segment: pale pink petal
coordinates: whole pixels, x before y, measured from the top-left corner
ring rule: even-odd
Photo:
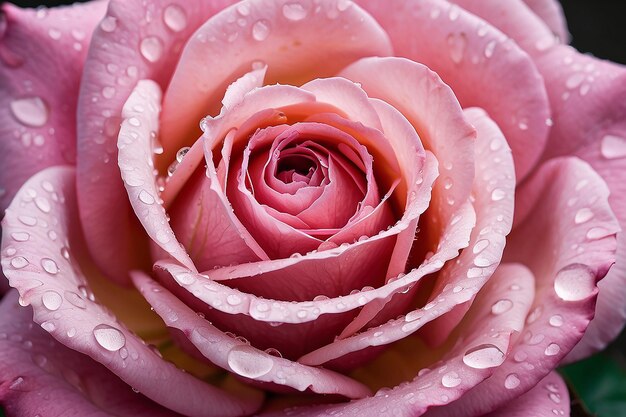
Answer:
[[[490,116],[501,127],[513,152],[519,182],[533,169],[541,154],[550,129],[546,122],[550,115],[549,105],[541,76],[529,56],[503,34],[484,21],[443,0],[405,1],[390,10],[385,3],[374,0],[360,0],[360,4],[376,18],[389,34],[394,46],[395,54],[425,64],[438,74],[450,86],[464,107],[474,106],[484,108]],[[495,1],[500,4],[499,9],[507,9],[509,1],[501,2]],[[522,26],[525,32],[532,32],[532,28]],[[397,81],[404,86],[404,77]],[[474,2],[482,4],[482,0]],[[429,41],[415,41],[421,39]]]
[[[141,273],[135,273],[133,278],[136,285],[168,326],[182,331],[196,348],[212,363],[246,379],[291,387],[300,391],[310,389],[314,392],[322,394],[338,394],[352,398],[361,398],[370,394],[369,390],[357,381],[343,375],[327,370],[305,366],[280,357],[273,356],[241,341],[228,336],[207,321],[199,317],[196,313],[154,281]]]
[[[130,267],[146,266],[145,260],[137,257],[136,253],[142,245],[142,233],[141,226],[133,214],[119,172],[116,146],[122,107],[139,79],[153,79],[163,88],[168,85],[184,43],[205,20],[231,2],[230,0],[218,0],[207,3],[201,0],[147,0],[143,2],[112,0],[109,4],[107,14],[94,34],[83,75],[78,108],[78,181],[80,216],[89,249],[95,262],[106,275],[117,282],[130,284],[127,273]],[[163,170],[162,174],[172,160],[168,160]],[[145,242],[143,250],[148,249]]]
[[[141,415],[164,417],[174,417],[173,412],[157,405],[139,393],[134,391],[114,374],[87,356],[72,350],[55,340],[38,326],[33,326],[31,308],[19,306],[17,302],[18,296],[16,291],[3,298],[0,304],[0,393],[0,401],[6,414],[13,416],[32,415],[62,415],[69,410],[82,416],[107,417],[111,416],[130,417]]]
[[[455,262],[446,264],[439,275],[429,301],[434,300],[447,287],[456,287],[457,291],[467,284],[479,288],[489,279],[500,262],[506,241],[506,235],[510,232],[513,219],[514,192],[516,183],[511,152],[504,137],[498,127],[482,110],[473,108],[465,110],[468,119],[478,131],[476,143],[476,173],[473,187],[474,205],[477,217],[476,225],[473,230],[469,248],[461,253]],[[438,345],[446,339],[450,332],[463,317],[472,301],[457,306],[454,310],[429,324],[421,334],[432,344]]]
[[[93,29],[104,14],[106,6],[106,1],[96,1],[85,4],[47,9],[21,9],[9,3],[2,4],[0,18],[0,129],[0,212],[4,211],[19,188],[31,175],[46,167],[61,164],[76,164],[76,111],[78,92],[83,65]]]
[[[497,270],[496,275],[482,290],[461,326],[462,330],[457,341],[441,360],[419,372],[415,378],[392,389],[383,388],[374,396],[347,404],[327,405],[310,408],[304,407],[289,411],[289,415],[300,416],[315,416],[324,413],[333,414],[373,416],[384,415],[420,416],[433,407],[443,405],[444,409],[465,395],[470,390],[494,373],[505,359],[515,333],[521,329],[533,297],[533,275],[521,265],[503,265]],[[492,306],[504,299],[510,300],[510,309],[494,314]],[[285,415],[281,412],[266,415]],[[457,413],[458,416],[470,415],[465,413]],[[511,291],[513,285],[518,289]]]
[[[570,39],[570,35],[568,30],[565,16],[560,2],[556,0],[523,0],[526,5],[542,20],[559,39],[562,43],[568,43]]]
[[[61,343],[100,362],[125,382],[166,408],[191,416],[228,415],[238,416],[254,412],[260,403],[260,398],[239,398],[182,372],[162,359],[112,315],[106,308],[95,302],[77,261],[84,246],[81,235],[76,202],[74,169],[67,167],[52,167],[40,172],[27,181],[9,207],[3,222],[2,267],[12,286],[19,291],[22,305],[33,305],[34,321]],[[206,408],[207,400],[214,406]]]
[[[616,246],[614,234],[619,228],[607,202],[608,190],[601,178],[585,163],[575,158],[560,158],[546,163],[516,192],[516,203],[524,201],[534,207],[533,215],[514,228],[507,240],[505,260],[520,261],[530,268],[535,276],[536,295],[524,329],[506,360],[491,377],[454,403],[431,411],[433,416],[481,415],[496,410],[531,389],[555,368],[582,337],[589,322],[593,318],[598,290],[595,283],[606,274],[614,259]],[[586,237],[587,230],[596,227],[604,227],[608,233],[605,238],[590,241]],[[577,191],[575,187],[582,182],[587,185]]]
[[[566,416],[570,416],[570,401],[568,389],[565,383],[559,374],[553,371],[549,374],[529,391],[495,411],[485,415],[485,417],[526,417],[530,416],[541,417]]]
[[[207,114],[217,115],[221,98],[231,81],[249,70],[250,66],[256,62],[267,65],[267,84],[279,82],[283,84],[299,85],[311,79],[334,75],[342,68],[355,60],[365,56],[380,55],[389,55],[391,50],[387,36],[373,18],[356,6],[335,1],[318,4],[311,0],[302,1],[296,4],[281,0],[268,3],[258,0],[246,0],[224,10],[206,22],[187,43],[164,99],[163,130],[164,156],[171,158],[178,148],[185,145],[186,138],[197,136],[197,122]],[[217,60],[206,60],[207,56],[220,56]]]
[[[161,92],[159,86],[151,80],[140,80],[122,109],[122,123],[120,129],[118,143],[118,163],[130,203],[136,215],[150,238],[166,252],[171,256],[189,268],[196,268],[184,249],[178,242],[168,222],[166,213],[160,201],[159,192],[154,173],[153,159],[153,135],[158,135],[159,125],[158,121]]]

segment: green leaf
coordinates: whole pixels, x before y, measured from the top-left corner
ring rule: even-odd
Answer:
[[[616,356],[603,352],[587,359],[561,368],[560,371],[568,383],[574,394],[572,400],[586,410],[590,416],[603,417],[626,417],[626,368]]]

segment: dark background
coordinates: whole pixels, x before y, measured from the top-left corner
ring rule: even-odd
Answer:
[[[565,367],[560,370],[569,384],[572,398],[572,417],[626,417],[626,332],[606,350],[584,361]],[[600,58],[626,64],[626,0],[561,0],[572,38],[572,43],[580,52],[590,53]],[[39,5],[52,6],[60,4],[71,4],[72,0],[63,1],[11,1],[16,4],[25,7],[35,7]],[[0,417],[4,414],[0,407]]]

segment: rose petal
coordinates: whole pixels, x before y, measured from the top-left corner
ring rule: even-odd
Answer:
[[[116,146],[122,108],[138,79],[153,79],[163,88],[168,84],[184,43],[205,20],[231,1],[225,0],[213,1],[209,4],[201,0],[147,0],[143,2],[130,2],[122,0],[111,0],[106,15],[95,32],[83,74],[78,109],[78,180],[80,214],[87,243],[94,261],[109,278],[121,283],[131,284],[127,273],[130,267],[146,266],[145,260],[136,256],[137,250],[143,244],[141,226],[135,219],[115,163],[110,163],[117,159]]]
[[[197,136],[197,121],[206,114],[216,114],[219,110],[214,103],[219,103],[230,80],[241,75],[256,61],[261,61],[268,66],[268,84],[279,82],[286,84],[299,85],[311,79],[332,75],[351,62],[361,57],[375,55],[389,55],[391,51],[387,36],[372,17],[350,2],[346,3],[331,1],[316,5],[312,0],[302,1],[295,5],[282,0],[269,3],[253,0],[247,0],[224,10],[206,22],[186,44],[183,55],[165,95],[162,133],[165,147],[165,159],[171,159],[175,151],[185,144],[185,138]],[[206,61],[206,56],[220,56],[219,60]]]
[[[137,217],[152,240],[171,256],[189,268],[196,269],[185,250],[178,242],[168,222],[166,213],[160,201],[152,160],[153,154],[153,136],[158,134],[159,125],[158,121],[161,92],[159,86],[151,80],[140,80],[124,105],[122,112],[123,119],[119,133],[118,146],[118,163],[130,203]],[[135,250],[140,256],[142,252]]]
[[[345,376],[327,370],[309,367],[278,357],[273,356],[245,343],[228,336],[200,317],[183,303],[148,277],[139,272],[132,276],[136,285],[163,319],[168,326],[181,330],[188,336],[191,342],[211,362],[244,378],[292,387],[300,391],[308,389],[321,394],[338,394],[353,398],[360,398],[369,395],[369,390],[359,383]]]
[[[474,106],[484,108],[503,131],[513,151],[518,181],[522,180],[532,169],[541,155],[549,130],[546,122],[550,115],[550,109],[541,76],[528,55],[501,33],[485,22],[459,8],[441,0],[407,1],[390,11],[386,5],[374,0],[359,1],[383,26],[392,40],[396,54],[424,64],[437,72],[452,89],[464,108]],[[507,9],[510,2],[500,2],[499,9]],[[526,33],[533,29],[521,25]],[[428,42],[416,42],[415,39],[428,39]],[[474,3],[482,4],[480,0]]]
[[[70,409],[77,414],[102,417],[148,415],[162,417],[172,416],[172,412],[157,405],[132,389],[103,366],[84,355],[68,348],[55,340],[38,326],[33,326],[31,309],[18,306],[17,302],[18,296],[16,291],[4,297],[0,305],[0,316],[3,320],[0,324],[0,376],[0,398],[5,412],[11,415],[34,415],[38,414],[61,415]]]
[[[534,208],[533,215],[514,228],[507,241],[504,259],[523,262],[535,273],[536,296],[522,333],[506,360],[491,377],[449,406],[431,410],[432,416],[480,415],[496,410],[532,388],[554,369],[581,338],[594,313],[597,292],[596,282],[606,274],[615,256],[615,233],[619,228],[607,202],[608,190],[599,176],[585,163],[575,158],[559,158],[546,163],[517,191],[516,203],[523,202]],[[585,238],[587,231],[594,227],[603,227],[610,233],[603,239],[590,241]],[[581,182],[585,187],[576,189]],[[576,196],[576,201],[569,199]]]
[[[76,351],[83,353],[104,365],[126,383],[142,392],[147,397],[176,412],[193,416],[250,414],[260,405],[260,398],[238,398],[188,375],[160,358],[140,339],[128,330],[102,306],[95,302],[75,257],[84,245],[81,237],[76,202],[74,169],[67,167],[52,167],[40,172],[27,181],[9,207],[3,222],[2,267],[12,286],[20,292],[21,303],[33,305],[34,321],[61,343]],[[216,404],[208,410],[205,405],[207,400]],[[154,383],[168,380],[168,384]]]
[[[460,398],[464,398],[467,392],[493,373],[506,357],[513,334],[522,327],[533,296],[533,278],[531,273],[521,265],[503,265],[497,271],[498,279],[491,280],[482,290],[464,322],[457,343],[444,356],[441,360],[421,372],[411,381],[400,385],[392,389],[380,389],[375,396],[346,404],[326,405],[310,408],[304,407],[289,410],[289,415],[300,416],[314,416],[322,413],[373,416],[388,414],[418,416],[433,406],[452,404]],[[491,305],[506,297],[511,300],[511,309],[500,314],[493,314]],[[520,289],[512,293],[510,287],[514,283]],[[270,413],[266,416],[286,415],[282,413]]]
[[[515,176],[511,151],[502,133],[494,122],[480,109],[472,108],[464,111],[469,120],[477,130],[478,134],[476,142],[476,174],[473,188],[474,202],[477,218],[476,226],[473,230],[469,248],[461,253],[456,261],[446,264],[438,276],[429,301],[433,301],[447,287],[454,287],[458,290],[469,284],[479,288],[490,279],[500,260],[505,247],[506,235],[510,232],[513,218],[513,208],[515,184]],[[456,307],[449,313],[434,321],[423,329],[422,334],[428,342],[438,345],[446,339],[453,328],[462,318],[471,305],[471,301]]]
[[[562,43],[569,43],[570,39],[570,35],[567,26],[566,20],[561,3],[555,0],[523,0],[526,5],[540,18],[541,18],[544,22],[559,39]]]
[[[557,372],[551,372],[540,382],[527,392],[519,397],[509,402],[499,409],[484,416],[487,417],[526,417],[530,415],[537,416],[570,416],[570,402],[569,393],[566,384]]]
[[[0,164],[3,168],[0,172],[0,212],[4,211],[19,188],[31,175],[46,167],[61,164],[74,164],[76,159],[76,109],[79,85],[83,64],[93,29],[104,13],[106,2],[91,2],[86,4],[46,9],[21,9],[9,3],[3,4],[0,13],[0,62],[0,80],[0,133],[1,141]],[[57,58],[60,54],[64,57],[62,64]]]

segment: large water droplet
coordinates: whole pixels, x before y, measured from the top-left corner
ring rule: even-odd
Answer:
[[[239,345],[232,348],[228,354],[227,359],[228,364],[232,371],[244,377],[251,378],[257,378],[269,373],[275,363],[269,356],[261,353],[256,349],[247,345]]]
[[[561,327],[563,324],[563,317],[560,315],[552,315],[549,320],[549,324],[554,327]]]
[[[117,19],[112,16],[108,16],[104,18],[100,24],[100,28],[105,32],[109,32],[108,33],[112,32],[116,29],[117,25]]]
[[[141,41],[140,46],[140,52],[143,57],[148,61],[152,63],[156,62],[161,58],[163,51],[163,46],[162,42],[158,37],[154,36],[148,36]]]
[[[11,234],[12,239],[18,242],[24,242],[29,240],[30,236],[30,234],[26,232],[15,232]]]
[[[458,34],[454,33],[447,36],[447,42],[449,49],[450,57],[453,62],[458,64],[462,61],[464,56],[467,42],[467,39],[465,33]]]
[[[117,351],[125,345],[125,337],[121,331],[111,326],[104,324],[100,324],[95,327],[93,331],[94,336],[99,345],[107,350],[112,351]]]
[[[588,208],[582,208],[576,212],[574,220],[576,224],[579,224],[584,223],[588,221],[594,217],[594,215],[592,211]]]
[[[145,190],[141,190],[138,197],[141,202],[148,205],[154,204],[155,202],[154,196],[147,191]]]
[[[51,311],[54,311],[59,309],[63,302],[62,297],[55,291],[52,290],[44,292],[42,296],[42,303],[44,307]]]
[[[595,275],[591,269],[587,266],[582,264],[572,264],[561,269],[556,275],[554,283],[554,288],[557,296],[566,301],[576,301],[584,299],[591,295],[595,289]]]
[[[41,263],[42,268],[47,272],[54,275],[54,274],[58,274],[59,270],[57,263],[53,260],[49,258],[42,258]]]
[[[604,157],[608,159],[613,159],[626,157],[626,139],[622,137],[614,135],[606,135],[602,138],[601,145],[601,152]]]
[[[504,190],[497,188],[493,190],[491,194],[491,199],[494,201],[499,201],[505,198],[506,197],[506,193]]]
[[[573,74],[567,78],[566,83],[566,87],[570,89],[573,89],[578,87],[584,80],[586,76],[582,73],[575,73]]]
[[[491,310],[494,315],[499,315],[504,313],[508,311],[513,307],[513,303],[511,300],[507,299],[502,299],[493,304]]]
[[[11,101],[10,108],[12,114],[16,120],[24,125],[34,127],[39,127],[43,126],[47,123],[49,116],[49,110],[47,105],[41,97],[34,96],[36,97],[25,97]]]
[[[175,4],[171,4],[165,8],[163,15],[163,20],[166,26],[170,29],[175,32],[179,32],[185,29],[187,25],[187,14],[183,8]]]
[[[497,346],[490,344],[483,344],[467,351],[463,357],[463,361],[467,366],[478,369],[485,369],[495,367],[501,365],[504,361],[505,355]]]
[[[546,356],[553,356],[557,355],[560,351],[560,346],[554,343],[551,343],[546,347],[545,352],[544,352]]]
[[[13,258],[12,258],[10,263],[12,267],[16,269],[20,269],[26,267],[29,263],[27,259],[21,256],[17,256]]]
[[[269,21],[264,20],[258,20],[252,27],[252,36],[255,40],[260,41],[266,40],[269,35],[270,31]]]
[[[294,21],[298,21],[302,20],[307,17],[308,12],[306,8],[300,3],[295,2],[293,3],[287,3],[283,6],[282,11],[284,16],[289,20]]]

